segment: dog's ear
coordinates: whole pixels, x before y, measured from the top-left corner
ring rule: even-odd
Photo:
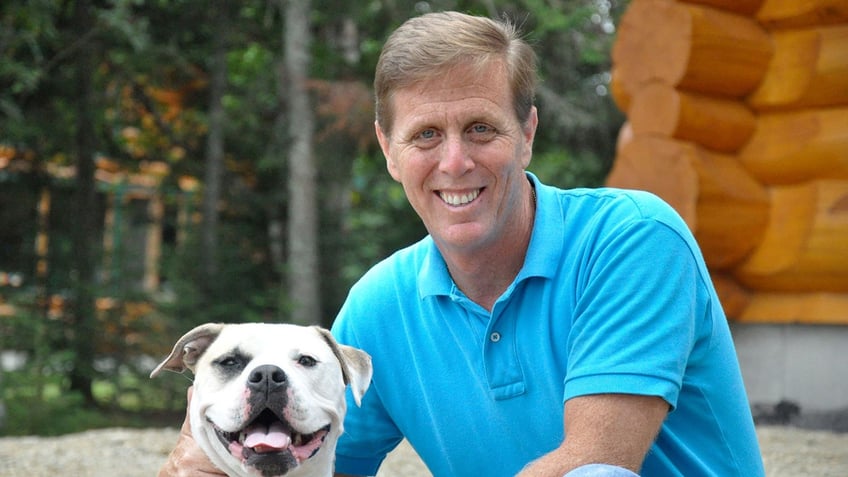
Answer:
[[[351,388],[357,406],[361,405],[361,400],[370,385],[373,372],[372,364],[370,355],[364,351],[347,345],[337,344],[337,347],[342,357],[341,361],[343,365],[343,369],[346,369],[347,383]]]
[[[373,372],[371,357],[364,351],[350,346],[339,344],[328,330],[316,326],[315,328],[331,348],[334,354],[340,362],[344,381],[345,384],[350,386],[352,391],[355,403],[359,406],[362,398],[370,385]]]
[[[181,337],[174,346],[169,356],[163,361],[151,372],[150,377],[152,378],[158,375],[162,370],[166,370],[181,373],[187,369],[194,371],[196,363],[209,346],[217,337],[225,325],[218,323],[208,323],[196,327]]]

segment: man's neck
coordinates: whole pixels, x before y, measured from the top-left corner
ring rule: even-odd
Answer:
[[[519,249],[518,252],[526,252],[526,247],[513,247],[509,254],[492,254],[488,256],[484,254],[479,254],[469,260],[465,260],[461,257],[445,258],[452,278],[458,287],[467,297],[487,310],[491,311],[496,301],[510,285],[514,280],[523,265],[525,253],[516,253],[515,249]]]
[[[453,280],[467,297],[487,310],[491,311],[496,301],[514,281],[524,264],[532,232],[536,206],[535,190],[531,188],[528,202],[522,220],[517,221],[516,234],[500,238],[498,242],[484,249],[460,250],[440,249]]]

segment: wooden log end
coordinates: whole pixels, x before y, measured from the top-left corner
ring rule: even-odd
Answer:
[[[744,309],[740,314],[734,316],[739,322],[750,323],[812,324],[819,325],[848,325],[848,293],[828,293],[820,292],[798,293],[752,292]]]
[[[770,29],[802,28],[810,26],[839,24],[848,22],[848,3],[842,0],[765,0],[755,15],[756,20]]]
[[[680,140],[694,143],[711,150],[727,153],[738,151],[746,143],[753,133],[756,125],[755,116],[742,102],[680,90],[662,83],[652,83],[639,90],[633,98],[629,115],[635,134],[656,134]]]
[[[736,282],[732,277],[719,273],[711,273],[711,278],[718,297],[726,316],[730,319],[736,319],[740,317],[748,307],[750,300],[750,292]]]
[[[768,226],[761,242],[746,260],[732,271],[738,281],[751,289],[765,291],[808,292],[819,291],[848,293],[848,254],[845,247],[848,242],[848,181],[814,181],[799,185],[773,188]]]
[[[693,231],[697,226],[696,206],[698,193],[698,178],[697,173],[686,156],[686,152],[677,142],[660,138],[641,136],[635,136],[620,148],[612,169],[607,178],[606,184],[611,187],[649,191],[657,195],[667,202],[677,211]]]

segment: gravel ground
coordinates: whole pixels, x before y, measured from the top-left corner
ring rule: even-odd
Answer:
[[[52,438],[32,437],[0,437],[0,477],[53,477],[59,475],[78,477],[149,477],[154,476],[176,440],[178,433],[177,429],[154,429],[134,430],[117,428],[91,431]],[[785,426],[759,426],[758,431],[768,477],[848,477],[848,433],[807,430]],[[389,456],[377,477],[425,477],[430,475],[409,446],[403,444]]]

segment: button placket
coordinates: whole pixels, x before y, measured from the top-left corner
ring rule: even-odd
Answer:
[[[508,399],[523,394],[525,390],[524,376],[516,349],[515,336],[515,316],[503,316],[503,303],[497,303],[491,313],[483,351],[486,372],[490,388],[496,400]]]

